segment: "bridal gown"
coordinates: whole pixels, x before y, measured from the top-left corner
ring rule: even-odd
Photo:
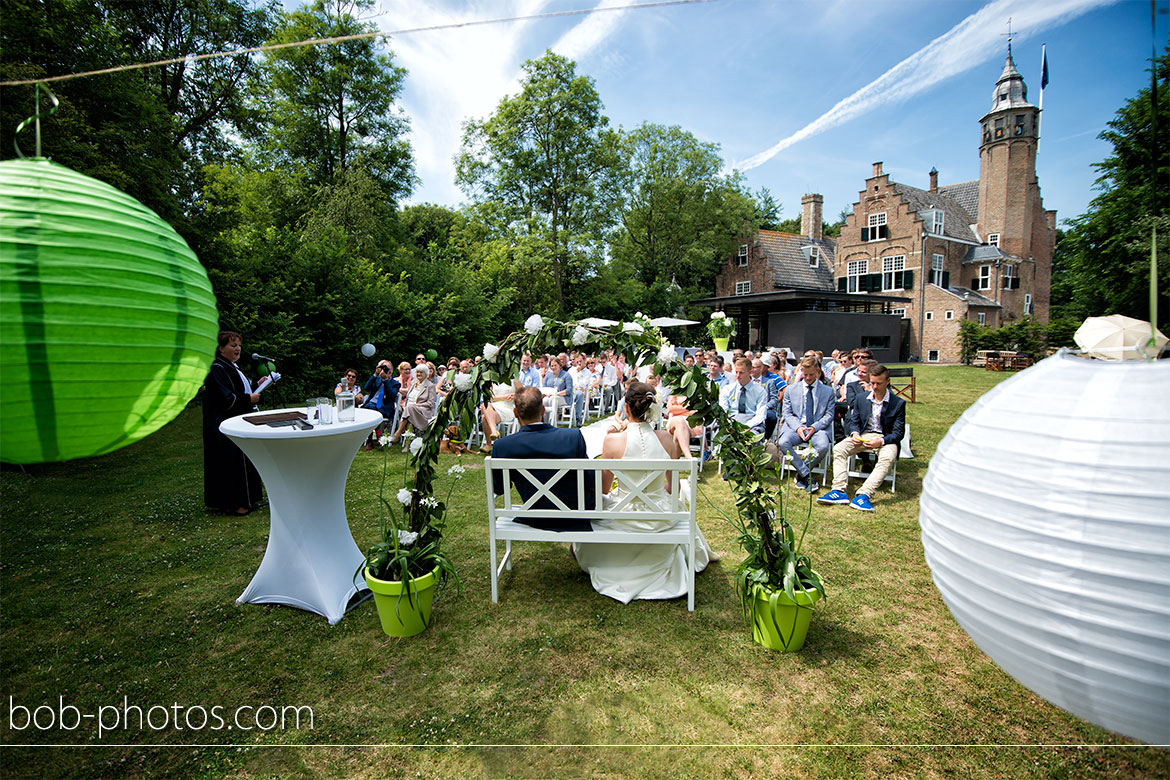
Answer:
[[[595,591],[624,603],[637,599],[669,599],[687,595],[686,550],[682,545],[651,544],[643,545],[595,543],[575,543],[572,548],[578,563],[589,576]],[[627,430],[627,446],[622,459],[671,459],[649,423],[631,423]],[[613,529],[650,533],[668,529],[670,520],[603,519],[593,523],[595,529]],[[701,572],[711,560],[719,560],[699,530],[695,550],[695,572]],[[645,491],[653,501],[665,501],[667,494],[663,479],[659,479],[654,488]],[[618,486],[606,498],[607,506],[622,495]],[[628,506],[635,510],[646,508],[642,499],[636,499]],[[637,479],[644,472],[633,472],[630,478]]]

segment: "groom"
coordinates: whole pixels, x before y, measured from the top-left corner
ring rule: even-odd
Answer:
[[[515,393],[514,412],[522,427],[518,432],[499,439],[493,444],[492,458],[527,458],[540,459],[587,458],[586,443],[579,429],[553,427],[542,422],[544,411],[543,395],[537,387],[523,387]],[[516,522],[547,530],[562,531],[591,531],[592,527],[588,519],[517,518]],[[575,475],[569,473],[558,480],[550,491],[568,507],[575,508],[578,500]],[[512,480],[523,501],[528,501],[536,492],[535,485],[517,473]],[[597,506],[592,471],[584,474],[585,507],[591,509]],[[493,473],[493,492],[497,495],[504,493],[502,474]],[[548,470],[533,470],[532,475],[542,482],[551,478],[555,472]],[[533,508],[555,508],[555,504],[547,497],[539,500]]]

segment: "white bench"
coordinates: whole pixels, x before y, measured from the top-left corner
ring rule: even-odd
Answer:
[[[695,509],[699,461],[692,459],[662,460],[512,459],[487,457],[484,461],[488,504],[492,602],[498,602],[498,580],[501,572],[512,568],[512,541],[573,543],[646,544],[671,544],[685,546],[688,568],[688,611],[694,611],[695,550],[698,531]],[[673,524],[667,530],[650,533],[594,527],[593,531],[553,531],[536,528],[514,520],[526,518],[671,520]],[[616,481],[626,493],[625,498],[609,508],[586,509],[584,504],[586,472],[600,503],[602,469],[613,472]],[[552,488],[562,480],[570,480],[576,484],[577,505],[571,508],[553,494]],[[644,492],[663,480],[669,471],[672,490],[660,505],[647,497]],[[528,501],[515,501],[511,485],[522,481],[533,484],[537,489]],[[496,473],[503,479],[503,495],[493,495],[493,477]],[[533,508],[540,498],[547,498],[557,508]],[[689,478],[688,496],[680,497],[680,480]],[[504,559],[497,561],[497,541],[505,542]],[[532,472],[541,470],[553,472],[546,481],[538,479]],[[639,498],[647,509],[631,509],[630,501]],[[636,475],[626,472],[644,472]]]

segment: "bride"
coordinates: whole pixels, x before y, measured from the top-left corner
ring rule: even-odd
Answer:
[[[687,594],[686,549],[683,545],[652,544],[640,545],[593,543],[574,543],[573,552],[580,567],[590,575],[592,585],[597,592],[625,603],[635,599],[671,599]],[[625,410],[629,424],[625,429],[612,432],[604,439],[602,459],[676,459],[680,457],[679,444],[670,433],[654,430],[650,422],[661,412],[655,389],[646,383],[632,382],[625,393]],[[604,519],[594,522],[595,527],[650,533],[666,530],[668,520]],[[695,556],[695,572],[702,571],[709,562],[720,558],[711,549],[700,531],[696,539]],[[603,470],[602,487],[608,506],[621,496],[621,487],[613,488],[614,474]],[[664,503],[670,488],[668,472],[664,472],[664,479],[646,492],[650,500]],[[647,507],[639,498],[627,505],[636,511]],[[623,472],[636,481],[638,473]]]

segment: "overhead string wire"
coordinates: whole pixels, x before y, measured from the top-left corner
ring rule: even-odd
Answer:
[[[417,33],[491,25],[520,21],[528,21],[586,15],[607,12],[656,8],[715,2],[719,0],[656,0],[652,2],[634,3],[624,5],[550,12],[499,18],[447,23],[409,28],[388,32],[381,31],[306,40],[172,58],[145,63],[137,63],[64,75],[5,81],[0,81],[0,86],[14,86],[63,81],[179,63],[189,63],[207,59],[239,56],[297,47],[336,44],[351,41],[382,37],[386,38]]]

